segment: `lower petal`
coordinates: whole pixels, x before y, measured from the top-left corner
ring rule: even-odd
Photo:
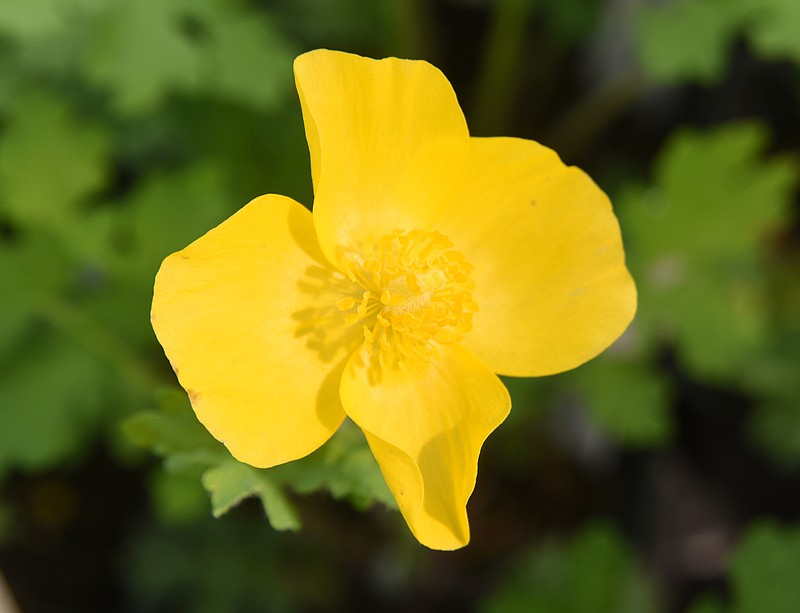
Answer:
[[[345,418],[338,396],[339,379],[347,349],[347,337],[332,334],[345,325],[335,321],[336,284],[344,281],[326,264],[317,244],[310,212],[289,198],[278,196],[258,197],[212,231],[165,260],[156,278],[151,316],[154,329],[200,421],[241,461],[259,467],[268,467],[306,456],[327,440]]]
[[[438,346],[440,358],[427,362],[416,362],[382,370],[378,382],[363,366],[363,356],[356,353],[345,368],[340,389],[341,400],[349,417],[363,429],[384,476],[411,531],[421,543],[433,549],[452,550],[466,545],[470,539],[466,505],[475,485],[480,448],[487,437],[509,415],[510,399],[502,382],[470,353],[457,345]]]

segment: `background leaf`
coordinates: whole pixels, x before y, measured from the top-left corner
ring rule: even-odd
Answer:
[[[592,611],[598,613],[645,613],[657,610],[652,587],[638,569],[629,550],[619,535],[608,525],[598,523],[584,527],[569,545],[553,545],[534,551],[507,576],[493,596],[487,600],[482,609],[485,613],[544,613],[554,611],[573,613]]]

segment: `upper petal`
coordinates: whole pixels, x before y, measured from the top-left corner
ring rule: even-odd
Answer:
[[[310,213],[288,197],[261,196],[183,250],[166,258],[156,278],[151,318],[156,333],[200,421],[242,462],[265,468],[308,455],[330,437],[345,416],[337,395],[346,339],[327,335],[328,314],[336,318],[335,287],[337,276],[326,263],[317,245]]]
[[[310,149],[315,196],[314,221],[321,247],[330,261],[335,262],[342,248],[357,248],[359,244],[392,231],[426,227],[449,198],[459,183],[469,149],[467,126],[451,86],[440,71],[426,62],[391,58],[375,60],[340,52],[320,50],[304,54],[295,60],[294,69]]]
[[[531,141],[507,138],[473,138],[468,174],[457,197],[453,199],[436,224],[473,265],[473,298],[479,308],[473,319],[473,329],[462,342],[496,373],[513,376],[536,376],[556,373],[575,367],[597,355],[619,337],[631,321],[636,309],[636,288],[625,266],[619,226],[606,196],[582,170],[565,166],[553,151]]]
[[[479,451],[485,439],[506,417],[511,407],[507,391],[498,378],[467,351],[456,345],[444,345],[439,348],[442,357],[429,362],[417,362],[394,368],[384,368],[377,383],[360,364],[364,357],[356,353],[345,368],[340,389],[341,399],[347,413],[363,430],[385,478],[410,529],[422,544],[435,549],[449,550],[464,546],[470,540],[466,506],[475,484]]]

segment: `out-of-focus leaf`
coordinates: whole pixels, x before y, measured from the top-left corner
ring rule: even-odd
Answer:
[[[761,155],[768,139],[764,126],[754,123],[738,123],[703,132],[686,130],[675,133],[659,155],[655,172],[655,185],[630,206],[621,208],[630,224],[631,239],[639,257],[651,262],[653,258],[679,254],[693,258],[689,263],[728,260],[737,257],[753,257],[766,233],[780,224],[788,213],[791,191],[796,183],[798,171],[797,161],[787,157],[764,160]]]
[[[654,324],[668,338],[672,337],[678,346],[682,357],[692,371],[702,376],[717,380],[731,376],[739,376],[752,355],[767,341],[767,318],[764,308],[763,286],[760,279],[751,274],[738,279],[726,276],[722,270],[712,268],[704,269],[698,266],[693,275],[673,291],[642,297],[642,309],[649,309]]]
[[[600,14],[600,5],[592,0],[546,0],[542,3],[542,9],[545,14],[548,27],[553,29],[559,38],[569,41],[580,40],[590,33],[596,25]]]
[[[171,253],[183,248],[223,221],[231,211],[228,195],[224,189],[220,175],[213,166],[203,164],[189,167],[181,172],[153,176],[146,182],[128,199],[123,228],[124,237],[129,246],[120,264],[126,275],[136,279],[147,280],[148,284],[154,278],[162,260]]]
[[[751,427],[750,432],[765,454],[784,467],[795,470],[800,464],[800,371],[800,328],[779,327],[775,332],[773,342],[762,352],[751,356],[751,361],[744,378],[745,387],[757,396],[758,400],[755,409],[751,415]]]
[[[207,516],[208,500],[207,494],[195,476],[157,470],[151,475],[150,484],[151,499],[155,515],[164,523],[170,525],[184,524]]]
[[[219,517],[246,498],[256,496],[260,499],[271,526],[277,530],[288,530],[297,531],[300,527],[300,521],[294,508],[286,497],[279,484],[272,479],[268,471],[256,469],[236,461],[229,461],[207,471],[202,478],[203,485],[211,495],[213,513],[215,517]]]
[[[6,34],[25,42],[30,41],[36,44],[41,44],[42,39],[63,32],[74,25],[74,18],[82,12],[98,9],[107,0],[4,0],[0,5],[0,33]]]
[[[254,197],[266,193],[277,193],[289,196],[308,206],[312,201],[309,160],[299,104],[265,116],[247,108],[209,99],[185,105],[180,116],[180,129],[189,139],[187,145],[203,159],[213,160],[215,166],[227,179],[234,207],[238,208]],[[199,123],[203,124],[203,131],[192,128]]]
[[[575,371],[574,377],[578,388],[584,394],[588,412],[599,427],[623,444],[633,446],[650,446],[666,442],[672,434],[672,423],[669,411],[672,396],[669,382],[642,364],[617,362],[610,359],[600,359],[592,362]]]
[[[411,4],[405,0],[340,0],[334,3],[327,0],[276,0],[273,4],[277,5],[284,16],[284,22],[291,23],[297,40],[314,40],[320,47],[331,48],[358,48],[371,46],[387,40],[392,27],[400,22],[398,4]]]
[[[22,38],[37,38],[50,33],[61,26],[59,8],[60,0],[4,0],[0,5],[0,32],[13,35]]]
[[[760,270],[760,246],[773,228],[779,227],[787,215],[791,191],[798,178],[796,161],[786,158],[764,161],[758,156],[766,138],[760,126],[752,124],[729,125],[709,133],[681,132],[667,145],[657,164],[655,185],[648,190],[628,192],[622,199],[627,205],[620,208],[630,251],[629,261],[640,290],[639,326],[646,332],[673,340],[692,370],[701,376],[717,378],[739,375],[747,356],[766,340],[765,277]]]
[[[39,470],[52,466],[81,450],[101,411],[104,372],[93,358],[76,345],[54,334],[39,340],[15,358],[6,362],[0,372],[0,472],[10,467]]]
[[[729,47],[749,12],[740,2],[728,0],[678,0],[660,5],[645,5],[639,15],[636,33],[640,59],[647,73],[654,79],[664,82],[691,80],[708,83],[720,78],[726,67]]]
[[[629,548],[615,530],[605,524],[591,524],[584,527],[568,546],[548,546],[535,550],[515,568],[511,569],[497,591],[484,602],[480,609],[485,613],[584,613],[650,613],[658,610],[651,585],[638,568]]]
[[[721,602],[715,597],[707,595],[703,595],[692,603],[687,613],[725,613],[725,609]]]
[[[106,179],[109,144],[107,135],[100,127],[77,119],[61,100],[38,93],[26,95],[16,103],[8,126],[0,139],[0,205],[12,220],[24,225],[58,228],[69,222],[82,198],[101,187]]]
[[[36,296],[59,293],[68,287],[73,280],[74,268],[62,246],[56,241],[41,233],[32,232],[9,244],[0,243],[0,286],[3,290],[5,301],[33,302]]]
[[[284,544],[265,523],[261,526],[248,516],[235,522],[202,521],[184,526],[165,526],[143,521],[128,540],[119,560],[129,600],[149,611],[165,610],[198,613],[218,613],[222,611],[268,611],[272,613],[291,613],[298,610],[297,601],[308,602],[326,581],[325,571],[330,572],[329,559],[319,560],[319,554],[299,555],[296,548],[289,551],[281,548]],[[326,588],[324,601],[307,609],[320,610],[330,603],[330,593]],[[300,575],[306,580],[301,582],[287,581],[287,577]],[[299,567],[291,568],[294,559],[299,562]]]
[[[756,54],[766,59],[789,59],[800,63],[800,4],[794,0],[677,0],[661,5],[644,6],[639,16],[637,35],[640,58],[645,69],[652,78],[664,82],[695,81],[707,84],[716,81],[724,74],[731,45],[742,32],[747,36]]]
[[[800,4],[795,0],[738,0],[752,7],[752,16],[747,29],[747,34],[757,54],[768,59],[792,59],[796,64],[800,62]]]
[[[764,452],[778,464],[790,469],[796,469],[800,463],[800,404],[796,395],[791,398],[774,398],[762,401],[757,406],[752,415],[751,434]]]
[[[248,10],[245,5],[215,0],[193,2],[189,0],[121,0],[111,3],[94,26],[95,35],[85,52],[84,61],[86,71],[92,81],[111,92],[116,108],[124,114],[142,114],[159,106],[171,94],[178,92],[202,92],[214,96],[242,102],[260,110],[273,108],[292,89],[291,58],[295,55],[284,36],[265,16],[265,11]]]
[[[196,418],[183,391],[168,389],[159,393],[160,411],[143,411],[129,417],[123,424],[123,432],[135,445],[151,449],[155,453],[164,457],[187,453],[197,453],[202,452],[209,465],[226,458],[226,453],[222,445],[212,437]]]
[[[730,575],[734,595],[731,613],[796,613],[800,608],[800,584],[797,580],[797,570],[800,566],[800,526],[779,526],[767,520],[751,524],[737,547],[731,564]]]
[[[26,329],[30,322],[31,316],[30,309],[22,303],[14,300],[0,300],[0,363],[2,363],[10,351],[25,335]]]
[[[2,81],[17,81],[18,86],[33,81],[37,83],[60,81],[66,77],[75,78],[82,50],[86,43],[94,38],[92,15],[102,11],[108,0],[4,0],[0,5],[0,38],[10,38],[10,43],[0,56],[0,62],[4,62],[0,70],[0,90],[2,90]],[[0,91],[0,107],[3,106],[3,92]]]
[[[292,60],[296,54],[276,26],[267,19],[264,11],[235,11],[231,5],[220,1],[196,3],[186,8],[203,24],[208,33],[199,40],[203,56],[202,88],[208,95],[242,102],[258,110],[272,109],[293,90]]]
[[[7,244],[0,242],[0,294],[4,297],[0,301],[0,373],[5,359],[11,359],[12,352],[20,350],[19,344],[31,330],[37,316],[37,308],[41,300],[52,294],[57,294],[69,286],[72,280],[73,271],[67,256],[58,243],[40,233],[32,232],[19,240]]]
[[[153,109],[172,91],[196,87],[200,81],[201,59],[190,39],[181,29],[184,2],[180,0],[125,0],[108,4],[106,10],[98,19],[94,37],[87,48],[84,61],[86,73],[93,82],[109,90],[119,111],[125,113],[142,113]]]

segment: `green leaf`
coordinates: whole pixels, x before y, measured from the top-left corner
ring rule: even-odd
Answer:
[[[193,454],[197,457],[206,459],[202,465],[211,465],[230,456],[221,444],[213,438],[196,418],[184,391],[179,389],[164,389],[159,392],[158,399],[161,411],[142,411],[131,416],[122,424],[124,434],[135,445],[152,450],[156,454],[166,457],[182,454]]]
[[[271,524],[276,530],[298,530],[300,525],[296,512],[284,493],[284,486],[302,494],[325,490],[338,499],[345,498],[358,508],[365,509],[377,500],[393,508],[395,503],[360,430],[352,424],[344,426],[321,448],[307,457],[275,468],[257,469],[236,461],[222,444],[215,440],[197,420],[183,391],[172,389],[161,391],[158,411],[143,411],[128,418],[123,425],[124,434],[134,444],[151,450],[164,458],[166,469],[172,473],[202,475],[203,485],[211,495],[213,513],[217,518],[247,497],[258,496]]]
[[[588,412],[600,428],[625,445],[634,446],[651,446],[666,442],[672,435],[671,402],[671,389],[668,381],[654,372],[644,363],[622,363],[607,359],[598,359],[576,370],[573,376],[579,389],[585,395]]]
[[[749,365],[744,377],[744,385],[756,399],[755,409],[751,414],[751,423],[748,431],[766,455],[783,468],[793,470],[800,466],[800,377],[800,312],[793,308],[795,322],[788,321],[774,327],[772,341],[764,350],[751,356]],[[795,282],[794,276],[780,279],[784,282]]]
[[[56,230],[72,219],[81,200],[101,187],[107,181],[109,141],[107,133],[98,126],[78,119],[61,100],[39,93],[30,93],[17,100],[8,125],[0,140],[0,205],[12,220],[26,226],[50,227]]]
[[[725,71],[729,49],[750,11],[739,2],[728,0],[679,0],[661,5],[645,5],[638,16],[636,36],[640,60],[646,72],[654,79],[661,82],[692,80],[704,83],[710,83],[719,79]]]
[[[335,499],[347,499],[354,507],[365,510],[377,501],[392,508],[396,508],[396,503],[367,444],[362,432],[351,422],[346,421],[332,438],[321,448],[307,457],[273,469],[283,482],[299,493],[304,494],[326,489]]]
[[[4,0],[0,5],[0,33],[7,34],[21,41],[29,42],[33,45],[40,45],[44,39],[62,34],[74,25],[74,19],[79,13],[90,9],[95,10],[106,0]]]
[[[208,164],[198,164],[174,173],[152,175],[128,198],[120,229],[130,247],[117,264],[122,274],[138,282],[151,284],[163,259],[173,252],[183,248],[223,221],[230,212],[229,200],[220,175],[216,168]]]
[[[510,569],[499,589],[484,602],[480,609],[484,613],[583,613],[648,613],[658,611],[652,586],[639,569],[626,543],[610,526],[598,523],[585,526],[569,545],[549,545],[533,551],[514,568]]]
[[[293,89],[292,60],[297,54],[290,46],[279,30],[266,16],[264,11],[237,11],[229,4],[222,2],[205,2],[187,7],[202,24],[207,33],[199,42],[203,55],[202,89],[207,94],[244,103],[257,110],[274,109]]]
[[[687,613],[725,613],[725,608],[719,600],[718,598],[710,595],[703,595],[692,603]]]
[[[797,165],[794,159],[781,158],[765,161],[759,156],[766,138],[762,127],[752,123],[726,126],[706,133],[683,131],[672,138],[657,161],[655,185],[648,189],[630,190],[622,196],[621,216],[630,253],[629,261],[640,291],[639,328],[675,343],[691,369],[701,376],[716,379],[740,375],[747,358],[766,341],[766,276],[760,268],[761,245],[771,231],[786,222],[792,190],[797,181]]]
[[[300,530],[300,521],[295,510],[282,491],[280,487],[269,475],[268,471],[256,469],[235,461],[228,461],[205,472],[202,478],[203,485],[211,495],[213,513],[215,517],[219,517],[248,497],[257,496],[261,501],[271,526],[277,530]]]
[[[752,6],[753,16],[747,29],[747,35],[753,46],[755,52],[762,57],[768,59],[789,59],[800,65],[800,4],[795,0],[744,0]]]
[[[162,390],[159,401],[161,411],[143,411],[128,418],[123,425],[123,431],[130,441],[139,446],[148,448],[165,458],[165,467],[175,475],[202,473],[201,481],[206,490],[211,494],[212,512],[217,518],[247,497],[256,496],[260,498],[271,525],[278,530],[299,530],[299,519],[277,483],[266,471],[253,468],[236,461],[223,446],[210,435],[196,418],[183,390]],[[162,491],[160,497],[165,498]]]
[[[726,125],[709,131],[682,130],[675,133],[663,149],[656,163],[654,185],[621,208],[639,258],[650,261],[654,258],[677,254],[686,255],[693,259],[689,263],[729,260],[733,257],[753,257],[769,230],[779,226],[786,218],[790,210],[791,193],[798,180],[798,164],[795,158],[779,157],[766,160],[761,156],[767,142],[767,134],[763,125],[751,122]]]
[[[59,6],[60,0],[4,0],[0,5],[0,32],[11,34],[22,39],[31,38],[38,38],[48,35],[61,26],[61,16],[59,12]]]
[[[111,4],[94,26],[95,34],[84,55],[85,70],[93,82],[111,92],[116,109],[121,113],[141,115],[161,105],[169,95],[179,92],[196,92],[244,103],[260,110],[275,108],[292,90],[291,60],[296,54],[280,31],[266,16],[264,10],[247,10],[241,5],[215,0],[198,3],[187,0],[120,0]]]
[[[94,35],[84,55],[84,71],[94,83],[110,92],[117,111],[126,114],[138,114],[153,110],[173,91],[193,88],[198,85],[202,68],[201,59],[195,45],[181,27],[185,4],[184,0],[122,0],[108,3],[105,12],[98,17]]]
[[[322,589],[323,594],[315,598],[320,589],[308,590],[311,580],[316,587],[328,585],[331,558],[306,555],[298,551],[295,543],[287,543],[285,539],[276,539],[272,531],[262,529],[254,517],[247,516],[237,521],[218,522],[211,519],[181,526],[163,525],[153,522],[140,522],[132,526],[119,557],[121,586],[128,600],[144,610],[156,611],[165,609],[190,613],[265,611],[272,613],[290,613],[300,610],[330,610],[330,590]],[[316,606],[299,607],[297,602],[309,602],[309,591]],[[300,576],[305,579],[297,583],[286,578]]]
[[[152,473],[149,481],[152,507],[159,520],[168,525],[178,525],[195,521],[208,516],[208,496],[195,476],[168,472],[157,470]]]
[[[779,465],[787,469],[796,470],[800,465],[800,403],[796,394],[791,397],[771,398],[760,401],[751,415],[750,433],[763,452]],[[794,365],[797,373],[797,364]]]
[[[557,34],[558,38],[568,42],[581,40],[594,31],[597,25],[601,12],[601,6],[592,0],[544,0],[541,4],[547,26]]]
[[[83,450],[89,435],[95,428],[102,409],[104,372],[94,359],[77,346],[55,334],[31,341],[26,350],[4,365],[0,373],[0,473],[13,466],[36,471],[52,467]]]
[[[730,576],[734,595],[731,613],[795,613],[800,610],[800,584],[797,580],[797,570],[800,566],[800,526],[780,526],[771,521],[764,520],[750,525],[736,549],[731,565]]]
[[[702,278],[704,271],[698,267],[696,276],[682,284],[681,288],[660,297],[657,304],[651,302],[655,319],[673,334],[682,356],[690,370],[710,380],[721,380],[741,376],[752,356],[768,339],[768,317],[764,307],[765,289],[761,279],[752,274],[738,278],[727,278],[719,272],[712,270],[705,271],[706,279]]]
[[[27,338],[36,319],[36,307],[41,296],[59,292],[68,286],[72,271],[63,251],[57,243],[38,233],[32,233],[10,244],[0,243],[0,292],[4,298],[0,302],[0,369],[6,356],[11,356],[11,352],[21,350],[20,344]]]

